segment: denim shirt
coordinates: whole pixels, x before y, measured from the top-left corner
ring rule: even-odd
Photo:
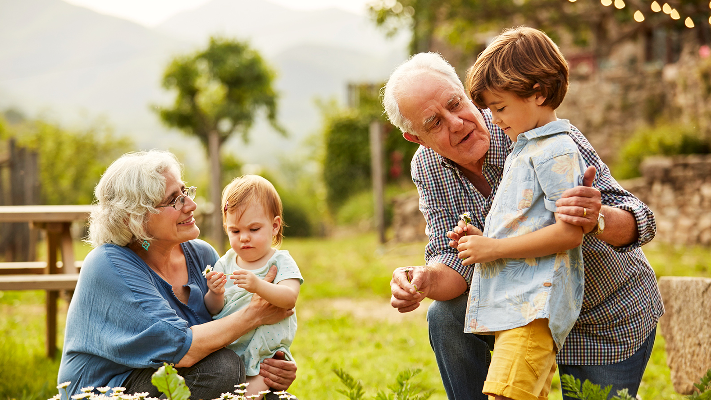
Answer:
[[[582,305],[584,276],[582,250],[580,246],[570,250],[542,257],[523,259],[501,259],[476,265],[472,279],[468,308],[465,321],[465,332],[488,333],[510,329],[526,325],[535,319],[548,318],[552,335],[558,349],[562,348],[564,341],[578,317]],[[582,176],[586,167],[577,146],[568,135],[571,126],[567,120],[557,120],[535,129],[520,134],[505,162],[503,176],[485,223],[484,236],[499,239],[525,235],[555,223],[556,202],[566,190],[582,184]]]
[[[187,352],[192,342],[191,326],[211,321],[211,317],[204,304],[204,295],[208,289],[202,272],[206,265],[214,265],[219,256],[210,245],[198,239],[181,244],[186,260],[190,293],[187,304],[183,304],[174,294],[171,286],[157,274],[130,249],[112,244],[105,244],[91,251],[85,259],[73,297],[68,310],[65,337],[58,377],[58,383],[70,381],[67,392],[70,396],[77,393],[84,387],[120,387],[134,368],[157,368],[166,363],[178,363]]]

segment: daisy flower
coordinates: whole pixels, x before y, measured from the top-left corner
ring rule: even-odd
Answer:
[[[212,272],[212,266],[208,264],[202,273],[205,278],[206,278],[208,273]]]

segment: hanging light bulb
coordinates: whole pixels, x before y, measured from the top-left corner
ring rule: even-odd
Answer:
[[[671,13],[670,15],[672,19],[676,20],[680,19],[680,15],[676,9],[672,9]]]
[[[613,1],[611,0],[601,0],[601,4],[606,7],[611,5]]]
[[[685,23],[686,27],[690,28],[694,28],[694,24],[692,19],[689,17],[688,16],[685,20]]]
[[[657,1],[653,1],[651,5],[651,7],[652,11],[656,13],[661,11],[661,7]]]
[[[667,3],[665,3],[662,7],[662,11],[667,14],[670,14],[672,9],[670,5]]]
[[[637,10],[634,14],[634,20],[638,22],[643,22],[645,18],[644,17],[644,16],[640,10]]]
[[[614,4],[617,9],[621,9],[625,7],[625,4],[623,0],[615,0],[614,3]]]

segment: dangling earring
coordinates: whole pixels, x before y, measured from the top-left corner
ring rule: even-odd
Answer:
[[[149,250],[148,249],[150,245],[150,243],[146,240],[144,240],[142,244],[142,246],[145,250]]]

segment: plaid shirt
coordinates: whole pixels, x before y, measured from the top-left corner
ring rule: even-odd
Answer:
[[[582,308],[578,319],[557,356],[558,363],[573,365],[605,365],[625,360],[637,350],[649,335],[664,311],[654,272],[640,247],[652,240],[656,232],[654,215],[645,204],[620,186],[587,140],[576,128],[571,126],[570,136],[578,147],[586,164],[598,168],[594,186],[601,191],[602,204],[631,212],[635,217],[639,232],[638,241],[624,247],[614,247],[590,235],[586,235],[582,245],[585,268],[585,287]],[[491,120],[490,110],[481,110],[491,135],[490,148],[485,157],[482,173],[493,191],[488,197],[483,196],[459,170],[455,163],[424,147],[420,147],[413,158],[411,165],[412,180],[418,188],[420,208],[426,220],[429,239],[425,252],[426,264],[441,263],[454,269],[470,284],[474,266],[463,266],[457,256],[457,251],[449,246],[446,232],[456,226],[461,214],[468,211],[472,217],[472,224],[483,231],[485,220],[502,177],[504,164],[511,147],[511,140]]]

